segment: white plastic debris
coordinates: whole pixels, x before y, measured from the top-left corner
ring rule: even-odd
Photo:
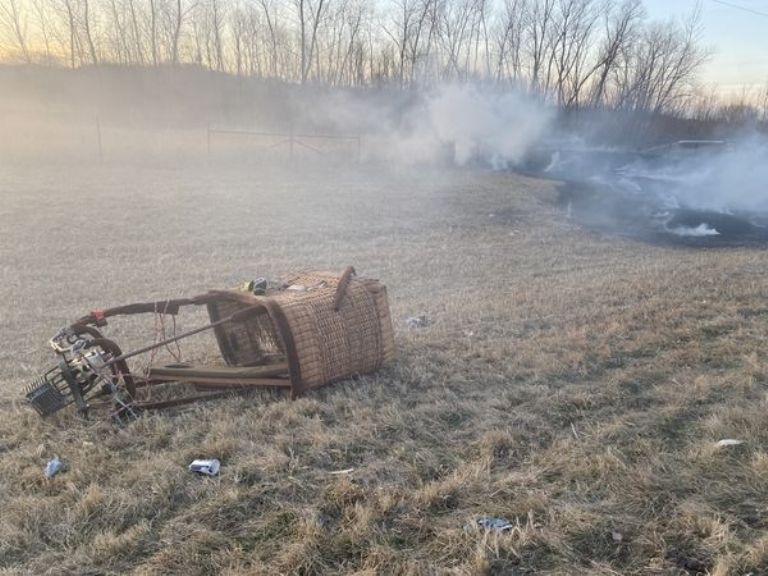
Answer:
[[[217,459],[195,459],[189,466],[189,471],[208,476],[214,476],[218,475],[220,468],[220,461]]]
[[[59,456],[55,456],[47,462],[44,472],[45,478],[51,478],[61,471],[63,464],[58,457]]]
[[[477,519],[476,524],[487,530],[504,531],[510,530],[515,527],[509,521],[504,518],[498,517],[483,516]]]
[[[329,472],[330,475],[344,475],[351,474],[356,469],[352,468],[347,468],[349,469],[338,470]]]
[[[408,328],[413,329],[418,328],[422,328],[430,325],[431,323],[427,317],[423,315],[419,315],[421,316],[410,317],[406,319],[405,323]]]
[[[722,447],[735,446],[740,445],[744,443],[742,440],[732,439],[722,439],[716,443],[716,447],[720,448]]]

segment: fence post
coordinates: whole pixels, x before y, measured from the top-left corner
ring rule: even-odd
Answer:
[[[289,128],[289,157],[292,162],[294,158],[294,124],[292,119]]]
[[[361,158],[362,142],[362,138],[360,134],[358,132],[357,139],[357,163],[361,165]]]
[[[103,152],[102,135],[101,130],[100,119],[97,115],[96,120],[96,131],[98,151],[99,161],[103,162],[104,159]]]

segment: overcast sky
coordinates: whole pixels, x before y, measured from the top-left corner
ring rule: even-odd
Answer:
[[[704,43],[714,49],[714,54],[705,71],[702,80],[711,84],[716,84],[727,92],[738,92],[743,85],[764,86],[768,85],[768,0],[727,0],[727,4],[744,8],[744,10],[718,3],[713,0],[701,0],[703,11]],[[644,0],[648,15],[653,18],[683,17],[691,12],[696,4],[697,0]],[[765,16],[746,11],[764,12]]]

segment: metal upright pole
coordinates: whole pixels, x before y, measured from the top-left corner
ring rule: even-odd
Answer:
[[[97,115],[96,120],[96,132],[98,149],[99,161],[103,162],[104,158],[103,154],[103,150],[102,137],[100,121],[99,117]]]
[[[292,162],[294,158],[294,124],[292,119],[289,128],[289,157]]]
[[[358,134],[357,139],[357,163],[360,164],[361,162],[362,139],[362,138],[360,134]]]

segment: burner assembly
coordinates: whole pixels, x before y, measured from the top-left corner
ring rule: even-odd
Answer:
[[[89,407],[89,399],[104,395],[112,395],[118,415],[131,411],[131,400],[135,393],[135,384],[116,344],[102,337],[98,331],[88,326],[74,325],[60,331],[49,343],[57,355],[57,365],[49,370],[28,387],[26,397],[34,409],[43,417],[58,411],[73,403],[81,414],[87,415]]]
[[[132,304],[92,312],[59,332],[49,342],[55,353],[55,365],[26,388],[26,399],[41,416],[48,416],[74,404],[79,414],[86,416],[97,408],[108,407],[112,418],[120,422],[131,420],[144,410],[165,408],[265,387],[289,391],[293,397],[328,383],[375,371],[393,361],[395,354],[393,331],[385,286],[374,280],[358,277],[350,266],[343,273],[313,272],[301,274],[281,283],[269,284],[262,279],[247,284],[240,290],[215,290],[189,298]],[[207,324],[127,352],[101,332],[109,319],[119,316],[146,314],[176,317],[184,307],[206,306],[210,320]],[[151,364],[155,351],[207,331],[214,332],[223,365],[197,365],[181,362],[162,365]],[[151,363],[142,374],[131,370],[127,360],[149,354]],[[186,395],[168,384],[192,384],[198,393]],[[164,388],[163,399],[151,398],[150,390]]]

